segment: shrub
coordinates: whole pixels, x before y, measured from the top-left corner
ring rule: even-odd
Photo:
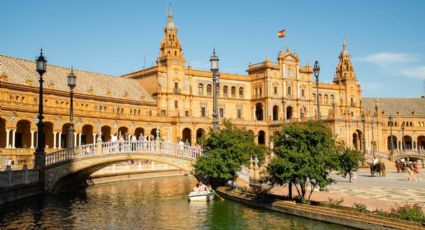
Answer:
[[[337,208],[341,207],[342,202],[343,204],[344,199],[342,198],[338,200],[330,198],[328,198],[328,201],[324,203],[324,206],[327,207],[333,208]]]
[[[358,212],[363,213],[369,213],[371,212],[367,209],[365,204],[357,203],[353,203],[355,204],[351,207]]]
[[[410,221],[417,222],[424,224],[425,224],[425,214],[422,209],[422,206],[415,204],[411,205],[407,204],[406,205],[397,207],[396,208],[392,208],[389,214],[389,217]]]

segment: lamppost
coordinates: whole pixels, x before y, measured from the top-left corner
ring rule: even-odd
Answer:
[[[318,120],[320,121],[321,118],[320,113],[320,109],[319,92],[319,77],[320,69],[319,62],[316,60],[314,65],[313,72],[316,79],[316,84],[317,96],[316,94],[317,100],[317,112]]]
[[[217,130],[219,126],[218,113],[218,100],[217,96],[218,92],[219,76],[219,70],[218,66],[219,58],[216,56],[215,49],[213,50],[213,54],[210,59],[211,65],[211,70],[213,74],[213,115],[212,113],[213,119],[213,123],[212,121],[213,128],[213,132]]]
[[[71,71],[68,76],[68,85],[70,89],[70,126],[68,132],[68,138],[69,142],[68,144],[68,148],[73,148],[74,146],[74,134],[73,109],[73,90],[76,85],[76,77],[73,72],[73,68],[71,68]]]
[[[390,130],[390,160],[393,160],[394,152],[393,134],[392,134],[393,118],[391,114],[390,115],[388,121],[389,122]]]
[[[405,123],[403,122],[401,126],[402,134],[402,144],[401,148],[402,154],[404,153],[405,145],[404,130],[405,132]]]
[[[375,117],[372,117],[371,124],[371,139],[372,153],[374,159],[375,157],[375,146],[374,135],[374,131]]]
[[[361,116],[361,120],[363,127],[362,143],[362,145],[363,153],[366,158],[366,146],[365,129],[366,117],[364,113],[363,112]]]
[[[39,170],[39,178],[40,182],[44,182],[45,155],[44,127],[43,122],[43,75],[46,71],[46,65],[47,61],[43,55],[42,49],[39,56],[36,61],[36,70],[39,74],[40,78],[39,79],[39,110],[37,128],[38,126],[37,137],[37,148],[35,154],[35,168]]]

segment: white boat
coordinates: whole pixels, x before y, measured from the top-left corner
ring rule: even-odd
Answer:
[[[214,193],[213,190],[208,190],[204,191],[195,191],[191,192],[188,196],[189,201],[206,201],[210,200],[214,197]]]

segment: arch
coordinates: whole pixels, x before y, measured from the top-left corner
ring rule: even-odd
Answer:
[[[109,126],[102,126],[101,129],[101,136],[102,142],[107,142],[111,140],[111,127]]]
[[[420,150],[424,150],[425,148],[425,136],[421,135],[422,136],[417,137],[417,149]]]
[[[43,123],[44,127],[44,135],[45,147],[48,148],[55,148],[54,144],[53,123],[49,122],[45,122]]]
[[[154,128],[153,128],[150,133],[152,137],[150,138],[154,137],[152,138],[155,139],[157,138],[157,129],[158,131],[158,137],[161,137],[161,134],[160,129]]]
[[[393,135],[392,137],[393,143],[393,150],[396,150],[397,149],[397,145],[398,141],[397,142],[397,137]],[[387,138],[387,149],[390,150],[391,150],[391,136],[390,134]]]
[[[144,129],[139,127],[140,128],[136,128],[134,134],[139,141],[140,139],[140,137],[145,135],[145,131]]]
[[[256,105],[255,114],[256,120],[262,121],[264,119],[263,116],[264,118],[263,113],[263,105],[261,103],[257,103]]]
[[[353,147],[357,150],[361,151],[363,150],[362,141],[363,135],[362,137],[363,133],[359,130],[356,130],[354,134],[353,132],[353,141],[352,139]]]
[[[223,88],[223,96],[228,96],[228,86],[225,85]]]
[[[286,118],[287,120],[291,120],[293,116],[293,110],[292,106],[288,106],[286,109]]]
[[[15,147],[18,148],[29,148],[31,145],[31,122],[27,120],[19,120],[16,126],[15,139]]]
[[[198,95],[203,95],[203,90],[204,88],[202,83],[199,83],[198,86]]]
[[[274,107],[273,105],[273,121],[277,121],[278,119],[279,112],[279,108],[276,104]]]
[[[122,139],[127,140],[128,140],[128,128],[124,126],[121,126],[118,130],[118,139],[124,138]]]
[[[405,135],[402,140],[403,150],[412,150],[413,148],[413,144],[412,137],[408,135]]]
[[[69,145],[70,147],[69,143],[69,139],[68,137],[69,133],[69,129],[70,125],[71,124],[67,123],[62,126],[62,130],[60,138],[60,147],[63,148],[67,148]]]
[[[289,98],[292,94],[292,90],[291,86],[288,86],[287,93],[287,94]]]
[[[93,128],[93,126],[87,124],[82,127],[81,137],[81,141],[80,145],[90,144],[94,143]]]
[[[212,94],[212,86],[213,85],[209,84],[207,86],[207,94],[210,95]]]
[[[6,135],[8,135],[6,131],[6,120],[2,118],[0,118],[0,148],[5,148],[6,146]]]
[[[196,142],[202,145],[203,145],[204,140],[205,136],[205,130],[203,128],[199,128],[198,130],[197,128],[196,135]]]
[[[182,135],[182,141],[186,143],[190,143],[188,144],[191,145],[191,130],[189,128],[185,128],[184,130],[183,128]]]
[[[261,129],[258,133],[258,144],[263,145],[265,145],[265,132],[262,130]]]
[[[239,89],[239,97],[241,97],[241,99],[244,95],[244,89],[245,88],[241,87]]]
[[[236,97],[236,88],[237,87],[233,86],[231,88],[231,95],[232,97]]]

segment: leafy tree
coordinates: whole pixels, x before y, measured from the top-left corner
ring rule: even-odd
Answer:
[[[322,188],[333,182],[329,175],[331,170],[337,169],[338,163],[338,157],[334,139],[330,130],[320,122],[310,121],[306,123],[295,123],[285,127],[277,134],[274,137],[275,146],[274,151],[276,156],[272,161],[268,167],[269,179],[273,184],[277,185],[290,184],[290,197],[293,183],[299,195],[303,200],[306,199],[307,187],[310,183],[310,193],[308,197],[309,200],[313,191],[318,186]]]
[[[250,132],[244,129],[239,128],[228,121],[224,121],[224,128],[220,129],[215,132],[211,132],[208,138],[206,139],[203,154],[199,156],[194,166],[196,176],[209,177],[213,185],[219,185],[223,184],[228,180],[235,179],[237,171],[240,171],[243,164],[248,165],[250,157],[257,156],[261,163],[264,159],[265,148],[254,143],[254,135]]]
[[[358,170],[359,166],[359,162],[363,162],[364,158],[363,154],[360,151],[351,149],[344,149],[344,151],[343,149],[338,157],[339,161],[339,165],[338,170],[341,175],[345,178],[348,174],[349,176],[349,181],[352,182],[352,176],[351,172],[354,172]]]

